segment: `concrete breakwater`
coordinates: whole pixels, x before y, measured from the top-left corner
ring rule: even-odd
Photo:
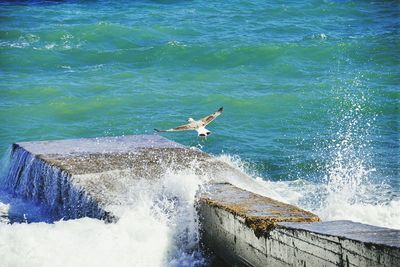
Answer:
[[[209,177],[209,184],[199,194],[198,207],[204,246],[231,265],[242,266],[397,266],[400,260],[399,243],[400,231],[354,223],[349,221],[319,222],[318,216],[294,206],[282,203],[241,189],[229,183],[238,184],[242,182],[252,183],[251,178],[232,167],[200,151],[191,149],[156,135],[141,135],[106,138],[29,142],[13,144],[9,170],[1,185],[24,197],[49,206],[53,213],[64,218],[94,217],[111,222],[118,220],[118,206],[128,204],[128,200],[117,197],[124,194],[128,185],[134,187],[137,180],[144,178],[156,183],[158,177],[171,170],[183,170],[189,167],[198,173]]]
[[[215,182],[224,182],[223,177],[229,176],[231,181],[252,183],[251,178],[225,163],[216,160],[207,154],[197,150],[189,149],[179,144],[157,135],[137,135],[120,137],[48,141],[24,142],[13,144],[8,172],[0,185],[28,199],[47,205],[56,217],[68,219],[86,217],[100,218],[110,222],[117,219],[115,207],[128,204],[129,200],[120,197],[126,194],[127,187],[135,187],[135,183],[141,179],[145,179],[149,182],[155,182],[168,171],[177,171],[184,170],[189,168],[197,174],[208,177]]]
[[[200,200],[200,210],[204,241],[211,250],[233,266],[389,266],[400,266],[400,231],[396,230],[357,223],[350,221],[340,221],[318,222],[318,218],[298,208],[250,193],[228,185],[213,184],[211,191],[205,194]]]

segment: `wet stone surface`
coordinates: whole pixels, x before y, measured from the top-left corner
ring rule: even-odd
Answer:
[[[53,157],[57,158],[64,157],[73,157],[81,155],[94,154],[109,154],[118,153],[122,154],[136,151],[141,148],[184,148],[184,146],[180,144],[157,135],[132,135],[128,136],[106,137],[60,140],[41,141],[21,142],[15,144],[22,147],[26,150],[35,155],[45,156],[48,158]]]

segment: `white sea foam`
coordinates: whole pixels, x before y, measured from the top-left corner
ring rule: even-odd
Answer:
[[[243,161],[237,156],[232,156],[227,154],[223,154],[216,157],[221,161],[224,162],[244,173],[247,173],[249,177],[252,177],[252,182],[250,183],[247,179],[239,180],[237,179],[233,180],[231,175],[226,177],[227,181],[233,184],[238,187],[264,196],[267,196],[286,203],[297,203],[300,197],[301,199],[301,194],[291,189],[289,182],[274,181],[270,181],[267,179],[256,176],[252,171],[251,167],[247,162]]]
[[[327,177],[330,183],[311,182],[300,179],[293,181],[271,181],[266,178],[256,177],[254,179],[260,186],[255,188],[253,184],[238,184],[241,188],[287,203],[296,205],[315,213],[324,221],[333,220],[350,220],[378,226],[400,229],[400,199],[392,196],[387,192],[391,191],[390,185],[382,184],[371,184],[365,176],[369,172],[364,169],[362,165],[349,163],[348,165],[337,164],[334,168],[342,168],[329,170],[331,177]],[[228,155],[220,155],[219,159],[245,172],[248,171],[246,163],[242,161],[237,157],[232,157]]]
[[[53,41],[52,43],[49,43],[45,45],[45,49],[46,49],[50,50],[54,48],[56,45]]]
[[[65,221],[60,221],[53,224],[40,223],[22,224],[0,224],[0,250],[1,266],[130,266],[196,266],[206,263],[198,247],[198,228],[197,217],[194,205],[196,193],[204,180],[188,171],[177,173],[168,173],[157,183],[140,182],[127,194],[132,194],[132,201],[130,206],[119,209],[120,220],[114,224],[107,224],[96,219],[87,218]]]

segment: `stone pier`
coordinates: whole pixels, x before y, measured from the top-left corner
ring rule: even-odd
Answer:
[[[242,183],[256,190],[259,185],[248,176],[237,169],[197,149],[191,149],[157,135],[135,135],[129,136],[51,141],[19,142],[13,145],[8,173],[0,182],[0,186],[12,191],[20,196],[48,206],[52,212],[61,218],[68,219],[88,216],[111,222],[118,220],[118,206],[127,204],[123,198],[117,197],[126,194],[127,187],[134,187],[136,181],[143,178],[156,183],[157,179],[168,171],[177,171],[189,168],[197,174],[208,176],[210,181],[204,191],[200,192],[197,206],[202,230],[202,241],[206,249],[220,258],[229,266],[400,266],[400,231],[345,221],[321,222],[317,216],[307,211],[239,188]]]

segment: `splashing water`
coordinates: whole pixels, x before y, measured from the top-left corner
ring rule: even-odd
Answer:
[[[328,173],[325,179],[329,179],[327,183],[311,182],[303,179],[299,179],[292,181],[271,181],[266,178],[254,177],[259,186],[255,188],[253,184],[235,184],[238,186],[249,191],[265,196],[273,198],[283,202],[299,206],[305,209],[315,213],[324,221],[333,220],[350,220],[385,227],[400,229],[400,199],[390,196],[392,190],[388,184],[373,184],[364,176],[370,172],[356,169],[360,165],[355,165],[348,169],[343,167],[340,171],[333,169],[332,174]],[[237,157],[232,157],[228,155],[223,155],[218,158],[246,172],[245,164]],[[353,177],[354,173],[361,176]]]
[[[330,138],[325,141],[317,141],[315,147],[318,160],[322,159],[326,161],[319,162],[319,174],[322,178],[316,180],[309,177],[305,179],[301,176],[293,181],[271,181],[266,177],[262,178],[256,177],[256,181],[261,185],[257,188],[244,184],[235,184],[238,186],[262,195],[268,196],[281,201],[297,205],[318,214],[322,220],[337,220],[342,219],[400,229],[400,200],[398,196],[388,183],[384,180],[384,175],[374,168],[371,139],[370,135],[377,116],[366,116],[366,104],[371,102],[368,98],[368,91],[363,91],[362,76],[355,77],[346,88],[338,87],[336,94],[337,105],[330,112],[332,113],[330,117],[335,119],[332,123]],[[231,164],[242,170],[255,176],[249,169],[250,164],[242,162],[240,158],[224,155],[219,157],[223,161]]]
[[[373,148],[371,140],[371,131],[373,131],[377,115],[367,116],[367,104],[371,102],[368,98],[368,91],[363,88],[362,75],[355,77],[346,87],[337,87],[335,107],[330,110],[330,117],[333,118],[330,137],[316,142],[315,147],[319,168],[319,174],[322,178],[316,180],[309,177],[303,180],[301,176],[293,181],[270,181],[268,177],[260,178],[251,170],[251,164],[245,163],[238,158],[225,155],[219,156],[221,160],[233,165],[237,168],[254,176],[260,186],[256,188],[245,184],[235,184],[238,186],[262,195],[268,196],[281,201],[297,205],[316,213],[324,220],[335,220],[344,219],[376,225],[400,229],[400,200],[396,193],[386,181],[383,174],[374,168]]]
[[[116,224],[106,224],[102,221],[96,219],[84,218],[66,221],[59,221],[52,224],[41,223],[21,224],[0,224],[0,257],[4,266],[132,266],[133,262],[137,266],[203,266],[208,262],[199,249],[199,234],[197,214],[195,208],[195,194],[206,178],[194,175],[189,169],[178,173],[168,172],[156,184],[143,180],[138,181],[135,186],[129,189],[126,197],[130,198],[129,206],[119,207],[118,212],[120,219]]]
[[[320,204],[315,211],[324,219],[334,220],[341,219],[348,219],[377,225],[400,228],[400,218],[399,199],[391,193],[391,188],[385,181],[383,174],[378,172],[374,166],[370,133],[376,120],[376,116],[369,117],[365,116],[368,95],[363,91],[359,91],[362,84],[361,80],[356,77],[350,86],[353,91],[345,92],[339,100],[338,115],[332,117],[338,119],[332,123],[337,125],[333,138],[322,152],[328,154],[328,160],[323,169],[323,183],[325,187],[325,192]]]

